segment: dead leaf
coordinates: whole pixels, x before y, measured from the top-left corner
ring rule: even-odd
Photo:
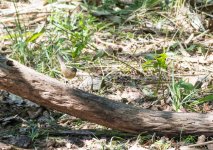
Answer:
[[[202,135],[198,137],[197,144],[199,144],[205,142],[206,137],[204,136],[206,135]]]

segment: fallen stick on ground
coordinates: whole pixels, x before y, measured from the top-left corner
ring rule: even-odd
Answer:
[[[188,134],[212,136],[213,134],[213,114],[184,113],[155,111],[144,109],[121,103],[76,89],[69,87],[55,79],[37,72],[13,60],[9,60],[5,59],[0,56],[0,88],[7,91],[27,99],[40,105],[71,115],[111,128],[132,133],[141,133],[145,132],[150,133],[155,133],[163,135],[179,136],[180,134],[184,135]]]

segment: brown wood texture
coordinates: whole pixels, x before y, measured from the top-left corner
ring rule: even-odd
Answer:
[[[141,132],[155,133],[163,135],[174,135],[178,136],[182,134],[194,134],[199,135],[203,134],[209,136],[213,136],[213,114],[181,113],[157,111],[153,111],[139,108],[121,103],[76,89],[71,88],[55,79],[37,72],[15,61],[11,60],[2,61],[0,56],[0,88],[7,91],[27,99],[40,105],[71,115],[108,127],[115,129],[132,133],[143,133]]]

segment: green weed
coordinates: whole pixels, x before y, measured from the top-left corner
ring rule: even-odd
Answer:
[[[11,31],[7,30],[9,36],[13,42],[12,48],[13,50],[11,57],[16,60],[26,65],[30,66],[34,68],[38,71],[49,75],[53,77],[59,76],[58,63],[56,58],[56,54],[59,53],[63,54],[68,61],[70,57],[74,60],[81,57],[83,49],[86,47],[90,40],[91,35],[100,27],[104,27],[99,23],[95,25],[96,19],[89,15],[84,15],[81,13],[71,14],[67,12],[59,11],[54,11],[51,16],[47,19],[49,23],[48,24],[44,24],[38,27],[35,31],[31,31],[27,30],[25,26],[20,23],[19,18],[18,11],[17,14],[16,20],[17,25],[15,30]]]
[[[202,98],[196,100],[191,103],[190,106],[193,106],[205,103],[213,101],[213,94],[209,94],[211,95],[208,95]]]
[[[75,119],[77,120],[73,120],[73,125],[78,126],[82,125],[82,124],[85,122],[80,119]]]
[[[167,66],[166,61],[167,57],[166,53],[161,53],[163,54],[152,54],[148,55],[145,57],[146,61],[146,62],[142,64],[142,66],[144,70],[145,71],[149,70],[153,70],[155,74],[156,72],[158,76],[159,77],[158,82],[156,93],[156,95],[158,91],[162,82],[162,78],[164,70],[168,69],[167,68]]]
[[[159,140],[154,143],[159,150],[166,150],[171,147],[171,143],[172,142],[163,140]]]
[[[182,141],[184,141],[186,143],[196,143],[196,139],[198,139],[194,136],[190,135],[183,137]]]
[[[172,77],[172,85],[168,87],[170,88],[169,89],[171,94],[172,100],[172,104],[173,108],[175,111],[179,111],[182,107],[183,109],[183,105],[189,103],[192,98],[197,91],[192,84],[186,82],[182,80],[181,80],[177,82],[174,79],[174,77]]]
[[[39,137],[40,135],[40,131],[37,125],[33,123],[30,123],[28,135],[31,139],[33,141]]]

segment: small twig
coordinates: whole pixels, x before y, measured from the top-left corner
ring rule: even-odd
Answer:
[[[213,141],[210,141],[201,143],[190,145],[187,147],[195,147],[202,146],[210,144],[213,144]]]

